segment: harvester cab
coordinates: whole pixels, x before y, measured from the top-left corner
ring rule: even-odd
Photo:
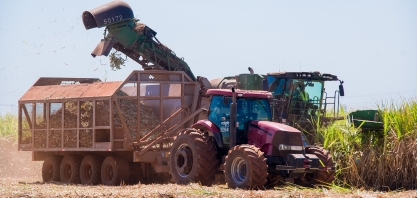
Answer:
[[[334,120],[338,119],[339,107],[339,96],[344,96],[343,81],[339,80],[336,75],[326,74],[322,74],[319,72],[279,72],[277,73],[268,73],[266,76],[268,91],[272,92],[274,98],[273,103],[273,119],[279,122],[287,123],[303,130],[310,131],[317,123],[324,124]],[[326,81],[340,81],[339,90],[334,91],[334,93],[327,93],[324,87]],[[334,116],[328,116],[331,112]]]

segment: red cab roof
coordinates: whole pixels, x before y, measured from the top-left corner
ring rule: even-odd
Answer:
[[[237,98],[238,97],[244,97],[261,98],[272,98],[272,94],[269,92],[265,91],[243,90],[237,90],[239,89],[235,90]],[[206,94],[209,95],[219,95],[228,96],[232,96],[232,92],[231,89],[209,89]]]

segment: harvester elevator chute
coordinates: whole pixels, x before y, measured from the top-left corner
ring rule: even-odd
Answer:
[[[177,57],[173,51],[163,44],[155,37],[157,33],[153,30],[133,17],[133,12],[129,5],[122,1],[113,1],[106,4],[88,11],[83,12],[82,17],[84,25],[86,29],[106,27],[105,32],[105,36],[96,47],[91,54],[93,57],[102,55],[107,56],[110,52],[112,48],[123,53],[141,65],[144,70],[148,70],[152,69],[174,71],[184,71],[194,82],[196,79],[190,68],[182,58]]]

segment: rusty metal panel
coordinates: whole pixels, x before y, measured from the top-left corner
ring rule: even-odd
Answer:
[[[121,80],[116,82],[99,82],[91,84],[82,84],[62,85],[40,86],[34,86],[29,89],[21,98],[18,102],[32,101],[36,101],[40,100],[45,101],[49,100],[66,99],[75,99],[97,97],[109,97],[113,95],[123,82]]]

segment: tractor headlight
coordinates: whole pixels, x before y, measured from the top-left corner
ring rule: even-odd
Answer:
[[[279,146],[279,150],[291,150],[302,151],[303,147],[302,149],[302,146],[296,146],[288,145],[280,144]]]

